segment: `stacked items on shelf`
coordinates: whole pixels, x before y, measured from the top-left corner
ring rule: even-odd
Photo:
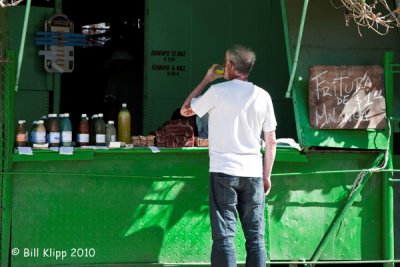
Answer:
[[[139,147],[154,146],[155,144],[155,137],[157,136],[151,135],[147,136],[132,136],[131,141],[133,145],[133,147]]]
[[[195,140],[194,145],[197,147],[208,147],[208,139],[197,137],[195,137]]]
[[[176,148],[179,147],[194,147],[194,131],[192,127],[187,120],[178,119],[180,120],[173,120],[169,121],[156,131],[156,143],[158,147]]]

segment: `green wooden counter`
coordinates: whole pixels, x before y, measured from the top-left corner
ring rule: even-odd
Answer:
[[[149,148],[103,150],[75,149],[74,154],[69,156],[46,150],[35,150],[32,156],[13,154],[12,170],[5,173],[8,188],[3,219],[3,235],[9,231],[10,266],[38,266],[110,264],[119,265],[175,264],[180,265],[209,264],[211,238],[208,214],[208,150],[204,148],[161,149],[160,153],[152,153]],[[318,151],[302,153],[294,149],[278,148],[272,179],[272,188],[266,209],[268,258],[273,261],[284,261],[309,259],[317,248],[337,211],[343,204],[360,170],[369,168],[379,153],[375,151]],[[382,251],[381,172],[373,175],[342,222],[339,230],[329,243],[321,257],[322,260],[380,260]],[[245,257],[243,234],[239,226],[236,242],[237,262],[244,262]]]

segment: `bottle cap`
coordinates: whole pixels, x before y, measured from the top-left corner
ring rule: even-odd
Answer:
[[[38,124],[43,124],[45,122],[42,120],[37,121]]]
[[[84,113],[80,116],[83,117],[87,117],[87,114]]]
[[[26,122],[23,120],[18,120],[18,124],[22,124]]]
[[[64,115],[65,117],[69,117],[69,113],[65,113]]]
[[[114,124],[114,121],[110,120],[109,122],[108,120],[108,124]]]
[[[122,107],[125,107],[123,108],[127,107],[127,104],[126,103],[122,103]]]
[[[59,116],[60,118],[64,118],[65,116],[65,114],[60,114]]]
[[[102,115],[104,114],[100,113],[99,112],[98,117],[102,118],[104,116]]]

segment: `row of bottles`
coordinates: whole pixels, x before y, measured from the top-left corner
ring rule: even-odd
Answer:
[[[78,146],[86,146],[92,144],[99,146],[109,145],[111,141],[112,142],[117,141],[116,134],[116,129],[114,125],[114,121],[109,121],[106,125],[103,117],[103,113],[93,115],[90,122],[86,114],[82,114],[79,126],[77,137],[77,142]]]
[[[16,135],[16,146],[19,147],[27,146],[29,144],[38,146],[48,144],[49,147],[69,146],[73,146],[72,135],[72,126],[68,113],[58,115],[56,114],[48,114],[48,116],[43,116],[41,120],[32,122],[32,127],[30,133],[27,132],[25,120],[19,120]],[[103,118],[103,113],[93,115],[90,122],[86,114],[82,114],[78,129],[76,140],[76,146],[83,146],[94,145],[99,146],[108,146],[112,142],[117,141],[117,131],[114,124],[114,121],[110,121],[106,124]],[[118,116],[118,123],[119,127],[118,136],[118,141],[128,144],[131,142],[130,125],[131,120],[129,111],[124,103]]]
[[[26,120],[19,120],[17,129],[16,134],[16,146],[27,146],[29,142],[29,144],[43,145],[48,143],[50,147],[67,146],[72,146],[72,128],[68,113],[60,114],[59,119],[57,114],[48,114],[48,116],[43,116],[41,120],[33,121],[31,130],[29,135],[26,128]]]
[[[93,115],[90,123],[86,113],[81,115],[81,119],[79,125],[77,136],[77,146],[86,146],[92,144],[99,146],[105,146],[105,145],[109,146],[111,142],[116,142],[117,140],[116,136],[117,136],[116,129],[114,125],[114,121],[109,120],[106,125],[103,117],[103,113]]]

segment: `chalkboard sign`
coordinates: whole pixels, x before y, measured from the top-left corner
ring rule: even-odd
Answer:
[[[312,128],[317,129],[365,129],[369,128],[382,129],[386,127],[386,110],[384,93],[383,68],[379,66],[328,66],[319,65],[310,67],[309,72],[309,115]]]

